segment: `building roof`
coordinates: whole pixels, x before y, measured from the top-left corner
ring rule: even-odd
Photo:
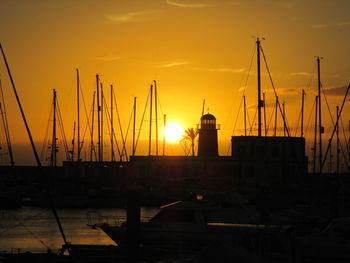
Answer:
[[[213,116],[213,115],[208,113],[208,114],[203,115],[201,118],[201,120],[216,120],[215,116]]]

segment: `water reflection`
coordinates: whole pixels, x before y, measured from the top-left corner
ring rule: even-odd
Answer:
[[[49,248],[56,252],[62,245],[63,241],[58,228],[50,209],[28,207],[24,207],[16,210],[4,210],[0,211],[0,251],[13,251],[19,248],[23,251],[45,251]],[[125,209],[118,209],[114,208],[108,209],[92,209],[59,209],[58,213],[68,241],[73,244],[91,244],[116,245],[104,232],[99,229],[93,229],[87,226],[88,221],[87,216],[89,212],[93,211],[100,215],[115,218],[117,217],[126,218],[126,213]],[[152,216],[157,213],[158,209],[152,208],[141,208],[141,217],[147,218]]]

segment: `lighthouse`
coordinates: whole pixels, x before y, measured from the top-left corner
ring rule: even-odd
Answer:
[[[217,131],[218,129],[216,123],[216,119],[213,115],[208,113],[202,116],[201,119],[199,130],[198,152],[198,156],[201,157],[213,157],[218,156],[218,144]]]

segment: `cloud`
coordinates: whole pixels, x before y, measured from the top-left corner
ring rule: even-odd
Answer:
[[[275,2],[275,4],[282,8],[289,9],[294,7],[299,4],[300,0],[279,0]]]
[[[235,69],[231,68],[211,68],[213,69],[208,69],[208,71],[213,72],[221,72],[236,73],[240,73],[245,72],[246,69],[244,68]]]
[[[96,60],[105,61],[105,62],[112,61],[120,60],[121,58],[120,56],[114,55],[105,55],[107,56],[96,57]]]
[[[234,6],[238,6],[244,4],[242,2],[236,1],[233,1],[229,2],[229,5]]]
[[[157,66],[159,68],[169,68],[185,65],[190,63],[187,61],[174,61],[172,62],[167,62]]]
[[[278,89],[276,92],[281,94],[292,95],[299,94],[301,92],[300,88],[280,88],[282,89]]]
[[[142,11],[131,12],[123,14],[117,15],[107,15],[106,18],[110,21],[116,23],[120,23],[135,22],[149,20],[153,19],[153,17],[149,15],[156,13],[158,11],[154,10],[140,10]]]
[[[348,26],[350,25],[350,21],[346,21],[337,23],[323,24],[312,24],[311,27],[318,29],[326,28],[331,27],[335,27]]]
[[[343,86],[339,87],[336,87],[328,88],[324,90],[326,94],[326,95],[333,96],[344,96],[346,92],[347,86]]]
[[[293,72],[295,73],[290,73],[291,76],[310,76],[311,74],[312,73],[304,72]]]
[[[203,3],[182,3],[182,2],[180,3],[176,1],[168,0],[166,0],[167,4],[173,6],[183,8],[200,8],[207,7],[210,5]]]

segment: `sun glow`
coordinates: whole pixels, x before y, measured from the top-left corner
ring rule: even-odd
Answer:
[[[184,132],[183,128],[178,124],[173,122],[168,124],[167,124],[165,128],[165,138],[167,142],[170,142],[174,143],[179,141],[182,139]]]

